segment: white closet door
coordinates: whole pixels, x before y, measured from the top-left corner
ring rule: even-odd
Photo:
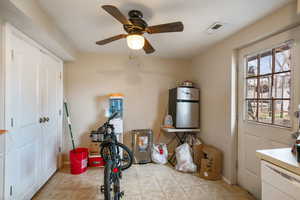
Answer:
[[[7,79],[6,86],[6,126],[9,130],[9,134],[7,134],[5,140],[6,144],[5,169],[5,199],[29,199],[35,192],[39,186],[38,183],[39,182],[40,157],[41,126],[39,122],[39,95],[38,84],[40,57],[40,51],[23,40],[11,33],[8,40],[10,43],[8,50],[6,51],[11,53],[6,67],[6,75]]]
[[[57,170],[58,162],[59,145],[58,134],[58,120],[59,116],[58,101],[58,94],[59,74],[59,70],[60,62],[46,54],[42,54],[42,61],[40,71],[41,77],[40,81],[41,107],[41,115],[45,122],[42,124],[43,130],[43,152],[42,156],[43,160],[43,168],[44,182]]]
[[[3,197],[4,191],[3,193],[4,183],[4,177],[3,179],[4,175],[4,164],[3,160],[4,162],[4,157],[2,153],[0,153],[0,178],[1,176],[0,181],[0,199],[1,199],[5,198]]]

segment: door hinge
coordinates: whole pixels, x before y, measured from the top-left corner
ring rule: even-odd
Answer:
[[[59,79],[62,80],[62,73],[60,71],[59,75]]]
[[[13,194],[13,189],[11,185],[10,187],[10,196],[14,195]]]
[[[59,153],[63,150],[61,149],[63,148],[59,147]]]
[[[59,116],[63,115],[62,114],[62,112],[60,108],[59,110]]]
[[[11,127],[14,127],[14,120],[15,119],[11,118]]]
[[[11,53],[11,60],[14,60],[14,50],[12,48]]]

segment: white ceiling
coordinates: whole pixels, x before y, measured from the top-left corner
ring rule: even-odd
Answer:
[[[157,51],[152,55],[164,57],[181,58],[189,58],[195,56],[209,46],[219,41],[277,9],[292,0],[187,0],[124,0],[120,1],[104,0],[38,0],[43,9],[52,17],[54,21],[59,27],[80,51],[89,52],[116,53],[121,54],[129,54],[133,51],[128,48],[124,39],[109,44],[105,46],[97,46],[95,42],[121,33],[125,33],[121,24],[101,9],[101,5],[109,4],[117,6],[127,17],[128,10],[135,9],[141,10],[144,14],[144,17],[149,25],[153,25],[178,21],[183,21],[185,28],[183,33],[167,33],[151,35],[145,34],[145,35]],[[210,35],[206,33],[206,29],[216,21],[227,23],[224,29],[218,32]],[[134,54],[144,54],[142,50]]]

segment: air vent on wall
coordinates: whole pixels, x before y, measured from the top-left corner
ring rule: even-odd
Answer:
[[[210,26],[207,30],[206,32],[209,34],[215,33],[216,32],[222,29],[223,29],[223,28],[225,24],[220,22],[216,22]]]

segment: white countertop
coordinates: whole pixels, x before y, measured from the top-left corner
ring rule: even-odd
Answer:
[[[297,157],[291,152],[291,148],[278,148],[280,149],[275,149],[257,150],[256,153],[257,157],[261,159],[271,163],[285,169],[294,173],[298,175],[300,175],[300,163],[297,162]]]

